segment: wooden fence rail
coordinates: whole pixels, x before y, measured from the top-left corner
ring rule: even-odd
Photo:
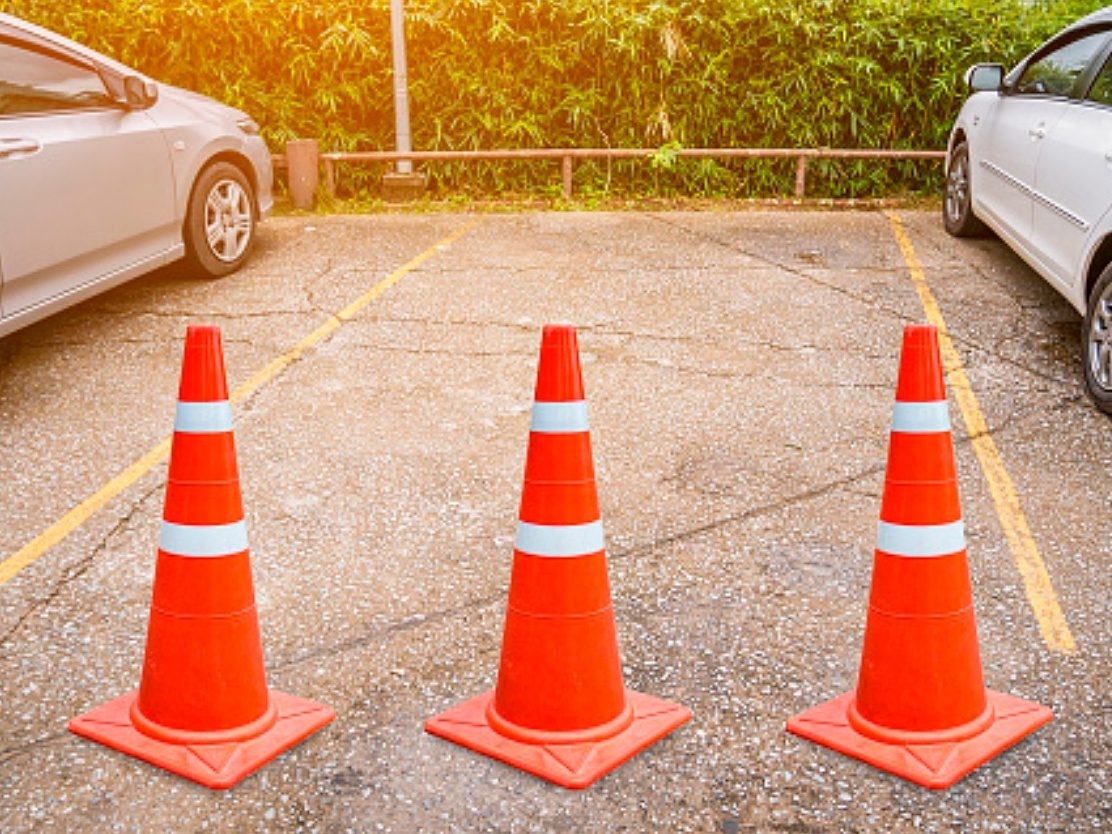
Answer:
[[[659,149],[559,148],[553,149],[513,149],[468,151],[352,152],[329,152],[310,155],[323,163],[325,175],[324,187],[331,197],[336,194],[337,166],[348,164],[385,164],[405,160],[414,162],[516,160],[558,160],[561,166],[564,199],[572,199],[575,161],[597,159],[648,159],[665,155]],[[946,157],[944,151],[814,148],[810,149],[738,148],[682,148],[668,154],[677,158],[762,159],[790,158],[796,160],[795,198],[805,197],[807,168],[810,159],[941,160]],[[280,166],[295,157],[289,153],[286,158],[276,157],[276,164]],[[292,160],[289,164],[292,180],[295,173]]]

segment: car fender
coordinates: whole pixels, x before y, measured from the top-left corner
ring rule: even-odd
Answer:
[[[1088,294],[1100,273],[1112,260],[1112,207],[1110,207],[1094,225],[1086,244],[1085,256],[1074,279],[1078,298],[1071,300],[1075,307],[1083,311],[1088,302]]]
[[[262,215],[268,209],[271,184],[270,158],[265,146],[257,136],[239,132],[238,125],[249,120],[248,115],[208,97],[167,85],[159,85],[160,93],[158,103],[148,112],[163,131],[171,154],[180,219],[184,219],[191,191],[199,173],[216,158],[229,158],[245,171],[265,205],[258,206]]]
[[[217,159],[228,159],[244,170],[253,185],[257,187],[255,170],[244,150],[242,143],[229,142],[224,137],[218,137],[207,142],[187,159],[181,160],[180,166],[175,162],[175,174],[178,190],[178,198],[182,219],[186,215],[192,190],[201,172]]]
[[[258,196],[265,198],[269,193],[270,183],[261,183],[257,163],[253,162],[245,142],[237,141],[216,131],[200,136],[195,125],[166,130],[167,141],[170,148],[175,184],[175,203],[179,221],[184,221],[193,187],[202,171],[217,159],[229,159],[244,171],[254,186]],[[262,216],[269,209],[269,205],[256,207]]]
[[[998,104],[1001,94],[994,92],[979,92],[972,95],[965,101],[950,133],[948,152],[952,152],[959,136],[964,136],[969,149],[970,161],[974,163],[983,156],[982,143],[983,134],[980,128],[991,116]],[[949,153],[947,159],[947,171],[949,166]]]

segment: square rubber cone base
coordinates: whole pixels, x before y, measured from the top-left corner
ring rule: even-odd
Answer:
[[[962,740],[933,744],[889,744],[861,734],[849,723],[847,713],[856,693],[852,691],[788,720],[786,730],[796,735],[862,761],[930,789],[945,789],[984,763],[1050,721],[1053,715],[1047,707],[987,689],[986,697],[994,712],[994,720],[983,732]]]
[[[495,695],[492,690],[427,721],[425,727],[427,732],[513,766],[566,788],[583,789],[689,720],[692,714],[686,707],[627,690],[626,699],[633,712],[633,722],[624,730],[611,737],[591,742],[567,744],[532,744],[504,736],[492,729],[487,718],[487,708]]]
[[[131,719],[131,708],[138,695],[136,690],[71,720],[68,726],[71,732],[174,773],[210,788],[223,789],[230,787],[332,721],[336,715],[331,707],[272,690],[268,694],[277,713],[276,723],[260,735],[240,741],[212,744],[175,744],[151,737],[137,730]]]

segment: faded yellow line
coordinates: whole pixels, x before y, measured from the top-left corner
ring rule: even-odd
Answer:
[[[171,438],[167,437],[67,513],[26,545],[0,563],[0,587],[66,538],[117,496],[166,459],[170,451]],[[453,243],[478,224],[479,220],[475,219],[404,264],[288,350],[231,392],[230,400],[234,403],[244,400],[296,361],[307,351],[329,336],[387,290],[432,257],[441,249]]]
[[[21,549],[0,563],[0,586],[5,583],[68,536],[116,496],[165,459],[170,450],[170,438],[166,438],[156,446],[79,504]]]
[[[925,274],[900,218],[894,213],[888,213],[890,223],[929,322],[938,330],[942,361],[974,450],[989,487],[1002,528],[1025,585],[1027,597],[1038,622],[1043,639],[1049,648],[1067,654],[1076,653],[1076,645],[1059,604],[1048,572],[1025,517],[1014,485],[999,454],[956,350],[949,336],[941,311],[926,279]]]

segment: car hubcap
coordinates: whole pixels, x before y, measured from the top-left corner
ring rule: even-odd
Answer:
[[[241,257],[248,247],[252,231],[252,212],[247,192],[234,180],[222,180],[213,187],[208,196],[205,212],[205,232],[209,247],[214,256],[224,262],[232,262]]]
[[[1095,303],[1089,334],[1089,363],[1092,380],[1102,389],[1106,391],[1112,390],[1112,286],[1110,286]]]
[[[963,156],[955,160],[952,166],[948,180],[945,200],[947,214],[953,221],[959,221],[965,213],[968,197],[968,181],[966,160]]]

